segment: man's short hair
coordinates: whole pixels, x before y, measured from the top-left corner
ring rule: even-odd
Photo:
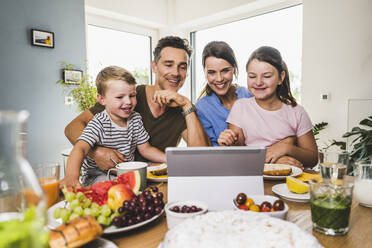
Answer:
[[[115,66],[108,66],[101,70],[98,74],[96,78],[96,82],[97,90],[98,94],[103,95],[104,95],[107,88],[107,82],[110,80],[120,80],[124,81],[129,84],[133,85],[137,84],[135,79],[130,72],[125,69],[121,67]]]
[[[161,50],[166,47],[170,47],[182,49],[187,53],[189,59],[192,53],[192,48],[191,48],[187,39],[183,39],[179,37],[175,36],[167,36],[161,39],[160,39],[155,48],[153,53],[154,55],[154,60],[157,64],[158,60],[159,62]]]

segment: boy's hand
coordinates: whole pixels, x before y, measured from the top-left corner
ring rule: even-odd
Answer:
[[[94,160],[96,164],[102,171],[106,171],[110,169],[111,168],[115,167],[114,160],[117,164],[119,163],[126,162],[126,159],[121,153],[114,149],[103,147],[96,147],[96,150],[95,148],[93,152],[92,150],[91,156]]]
[[[234,144],[237,140],[238,139],[237,134],[235,134],[231,129],[227,129],[222,132],[221,132],[217,141],[220,146],[230,146]]]
[[[59,186],[61,190],[65,185],[67,187],[80,188],[82,187],[78,179],[74,178],[72,178],[67,176],[61,180],[60,182],[60,186]]]

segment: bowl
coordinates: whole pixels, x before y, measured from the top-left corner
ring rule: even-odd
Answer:
[[[190,201],[179,201],[167,203],[165,206],[165,210],[166,214],[168,229],[170,229],[177,225],[186,219],[194,216],[203,214],[207,212],[208,208],[207,204],[205,203],[206,202],[189,200]],[[191,207],[191,206],[195,206],[202,209],[201,211],[189,213],[175,212],[171,210],[173,207],[178,206],[181,208],[185,205]]]
[[[272,204],[277,200],[279,200],[279,198],[269,195],[247,195],[247,198],[252,198],[256,206],[257,205],[261,205],[262,202],[267,201],[271,203]],[[279,211],[267,212],[256,212],[258,213],[268,215],[272,217],[280,218],[281,219],[285,219],[289,209],[288,205],[285,202],[284,204],[284,209]],[[234,209],[241,211],[249,212],[253,212],[254,211],[250,211],[239,209],[235,197],[233,200]]]

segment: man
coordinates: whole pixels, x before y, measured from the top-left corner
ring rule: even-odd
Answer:
[[[172,36],[168,36],[161,39],[154,50],[154,60],[152,63],[152,69],[155,74],[155,85],[149,85],[145,86],[141,85],[137,87],[137,99],[138,103],[135,110],[141,114],[145,128],[148,132],[150,136],[149,144],[164,151],[166,147],[176,146],[180,140],[181,136],[186,142],[188,146],[205,146],[209,145],[209,141],[195,113],[195,108],[189,99],[177,93],[184,83],[187,75],[187,71],[191,53],[191,49],[188,44],[187,40]],[[90,109],[83,112],[68,124],[65,129],[65,134],[71,143],[75,143],[85,127],[95,114],[103,111],[104,107],[97,104]],[[101,170],[107,170],[115,166],[115,163],[125,162],[126,158],[116,150],[102,147],[98,147],[89,154],[95,161]],[[136,154],[136,160],[144,160],[137,152]]]

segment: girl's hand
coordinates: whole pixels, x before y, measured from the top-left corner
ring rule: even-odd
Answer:
[[[230,146],[234,144],[237,140],[238,138],[237,134],[235,134],[231,129],[227,129],[222,132],[221,132],[217,141],[220,146]]]
[[[276,163],[281,164],[283,164],[295,166],[303,170],[304,170],[303,164],[301,162],[294,158],[289,156],[283,156],[279,158],[276,162]]]
[[[66,177],[61,180],[60,182],[60,186],[58,186],[62,189],[65,185],[67,187],[80,188],[82,187],[78,179],[66,176]]]
[[[278,142],[266,148],[266,157],[265,162],[268,163],[276,163],[279,158],[288,154],[288,152],[290,144],[289,144],[285,142]]]

